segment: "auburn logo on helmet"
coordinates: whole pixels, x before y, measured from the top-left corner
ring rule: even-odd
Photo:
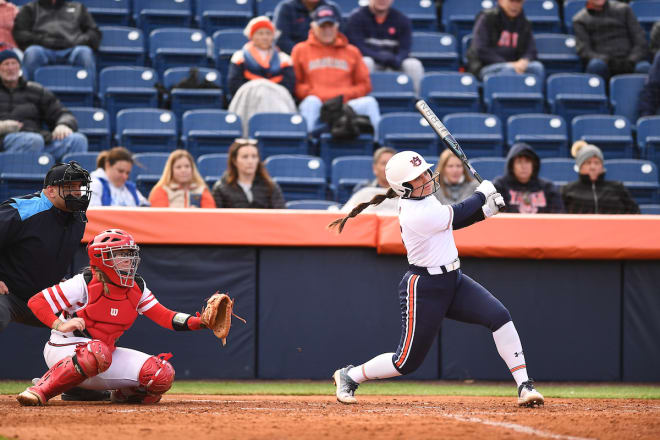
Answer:
[[[414,156],[410,161],[414,167],[420,166],[421,164],[422,163],[420,158],[418,157],[420,156]]]

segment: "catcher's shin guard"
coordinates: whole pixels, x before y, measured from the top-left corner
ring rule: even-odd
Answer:
[[[93,340],[88,343],[80,344],[76,347],[74,356],[65,358],[59,361],[40,378],[34,386],[28,388],[16,397],[22,406],[32,406],[45,405],[49,399],[83,382],[86,378],[95,376],[108,369],[112,361],[112,353],[108,346],[101,341]]]
[[[174,367],[167,361],[172,357],[171,353],[162,353],[157,356],[152,356],[146,360],[141,369],[138,377],[139,387],[133,388],[126,388],[113,391],[111,396],[111,400],[116,403],[155,403],[159,402],[163,394],[171,388],[175,375]]]

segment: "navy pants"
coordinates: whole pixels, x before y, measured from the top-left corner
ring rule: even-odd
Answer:
[[[440,329],[444,317],[463,322],[480,324],[494,331],[512,319],[510,313],[499,300],[474,280],[462,273],[460,269],[447,273],[435,275],[429,275],[426,269],[411,266],[399,285],[402,325],[401,339],[393,360],[396,369],[403,375],[413,372],[421,365]]]
[[[7,327],[10,322],[18,322],[26,325],[38,327],[47,327],[36,318],[25,301],[10,293],[5,295],[0,295],[0,333]]]

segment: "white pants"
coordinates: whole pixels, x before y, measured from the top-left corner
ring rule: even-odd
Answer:
[[[138,377],[143,364],[152,356],[135,350],[118,347],[112,354],[112,362],[109,369],[95,376],[87,379],[78,386],[83,388],[95,390],[112,390],[139,386]],[[44,353],[44,357],[49,369],[61,360],[75,354],[76,343],[87,342],[91,339],[78,337],[70,338],[65,338],[52,334],[49,342],[45,344]]]

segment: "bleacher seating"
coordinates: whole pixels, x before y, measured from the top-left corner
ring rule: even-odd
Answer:
[[[212,153],[226,153],[229,147],[236,138],[240,138],[242,134],[242,126],[240,117],[237,115],[224,110],[214,109],[201,109],[184,112],[182,126],[182,141],[185,147],[195,157]]]
[[[568,157],[568,131],[566,122],[559,115],[541,114],[520,114],[509,117],[507,123],[507,143],[509,147],[518,142],[524,142],[533,147],[536,152],[541,158],[548,157]]]
[[[441,118],[450,113],[463,112],[477,112],[481,111],[481,105],[479,96],[478,83],[475,77],[469,73],[447,72],[434,72],[424,76],[421,83],[420,92],[421,96],[432,108],[437,116]]]
[[[458,41],[462,41],[464,36],[472,32],[476,16],[483,9],[491,8],[496,6],[498,2],[491,0],[448,0],[443,2],[442,9],[442,24],[445,31],[455,35]]]
[[[218,181],[227,169],[228,153],[211,153],[200,155],[197,159],[197,165],[199,173],[200,173],[211,190],[216,181]]]
[[[648,75],[644,74],[627,74],[623,75],[617,75],[610,78],[610,104],[612,108],[612,114],[619,115],[626,117],[630,122],[637,121],[639,114],[638,108],[639,104],[639,95],[641,90]]]
[[[139,190],[144,196],[148,198],[150,192],[155,183],[161,178],[163,170],[170,153],[157,152],[144,153],[137,153],[133,156],[134,162],[131,172],[130,180],[135,182]]]
[[[359,0],[332,0],[341,10],[342,18],[346,19],[354,9],[365,4],[364,3],[360,4]],[[282,0],[277,0],[280,1]]]
[[[331,208],[339,208],[339,204],[335,202],[326,200],[294,200],[286,203],[286,209],[297,209],[320,210],[327,210]]]
[[[117,66],[115,67],[108,67],[100,71],[99,84],[99,98],[104,109],[105,108],[110,116],[111,127],[114,131],[116,115],[119,110],[138,107],[156,107],[158,104],[158,93],[155,87],[157,80],[156,72],[152,68],[142,67]]]
[[[164,71],[168,68],[175,67],[205,66],[207,57],[206,34],[202,31],[193,29],[179,28],[160,28],[152,31],[149,35],[149,55],[153,67],[162,76]]]
[[[427,121],[417,112],[407,112],[384,114],[380,121],[378,129],[378,141],[381,146],[387,146],[399,150],[413,150],[425,156],[438,154],[438,137],[430,127]]]
[[[604,166],[606,170],[606,176],[608,180],[612,180],[621,181],[638,203],[656,203],[660,201],[660,186],[657,166],[651,161],[636,159],[609,159],[604,161]]]
[[[526,0],[523,5],[526,18],[531,22],[533,32],[538,33],[546,32],[553,33],[559,33],[562,29],[559,13],[559,8],[557,4],[554,0]]]
[[[97,25],[102,26],[106,25],[117,26],[128,26],[131,18],[131,0],[115,0],[111,1],[105,0],[84,0],[83,3],[92,15]],[[19,4],[16,0],[12,3]],[[25,3],[30,0],[27,0],[22,2]]]
[[[660,21],[660,2],[656,1],[638,0],[630,1],[630,6],[635,16],[642,27],[647,32],[647,37],[651,29],[655,22]]]
[[[605,90],[605,84],[600,76],[582,73],[561,73],[551,75],[547,81],[547,101],[551,113],[561,115],[567,122],[570,121],[576,116],[588,114],[592,114],[609,113],[608,100]]]
[[[410,57],[416,58],[420,60],[424,66],[426,72],[442,70],[457,70],[459,65],[459,54],[456,39],[453,35],[448,33],[428,32],[413,32],[412,37],[412,44],[410,53]]]
[[[542,158],[539,173],[539,177],[552,181],[556,186],[562,186],[570,182],[575,181],[578,177],[578,171],[574,159],[570,158]]]
[[[38,68],[35,72],[34,80],[41,84],[55,94],[64,106],[93,106],[94,94],[94,88],[93,77],[88,71],[83,68],[76,66],[53,65]]]
[[[97,53],[97,67],[99,70],[106,67],[122,65],[129,66],[141,66],[145,64],[145,40],[143,32],[140,29],[126,26],[105,26],[100,28],[102,35],[102,41]]]
[[[564,26],[567,33],[573,33],[573,29],[572,20],[575,14],[585,7],[586,3],[586,0],[566,0],[563,5],[563,14]]]
[[[657,153],[660,152],[660,116],[647,116],[640,118],[637,122],[637,143],[640,150],[640,157],[653,161],[660,167],[660,155]]]
[[[11,197],[28,194],[42,189],[45,176],[47,172],[55,162],[53,158],[50,154],[41,152],[0,152],[0,200],[4,201]]]
[[[354,155],[371,155],[373,152],[374,140],[374,136],[370,134],[361,134],[358,138],[350,140],[344,140],[340,141],[333,139],[330,133],[322,133],[318,142],[320,155],[325,163],[331,164],[334,159],[341,156]]]
[[[208,108],[206,109],[222,108],[223,98],[220,75],[218,71],[212,68],[196,67],[198,71],[198,82],[205,80],[218,86],[218,89],[208,88],[189,88],[173,87],[191,75],[191,67],[174,67],[166,70],[163,76],[163,85],[169,91],[171,109],[177,117],[180,123],[183,115],[186,111],[190,110]]]
[[[214,32],[218,30],[230,28],[243,28],[253,16],[252,5],[252,1],[240,0],[226,0],[222,1],[214,0],[194,0],[196,9],[195,18],[200,28],[210,35]]]
[[[641,214],[656,215],[660,215],[660,204],[641,204],[639,206]]]
[[[330,189],[334,195],[334,199],[343,205],[349,199],[356,185],[370,180],[374,178],[373,171],[373,160],[372,156],[345,156],[336,158],[332,161],[331,172],[331,182]]]
[[[133,18],[138,27],[147,35],[153,30],[157,28],[170,27],[182,27],[186,28],[190,27],[192,19],[191,8],[191,0],[133,0]]]
[[[75,153],[71,153],[65,154],[62,158],[62,162],[67,163],[71,161],[76,161],[85,169],[90,173],[96,169],[96,162],[99,152],[77,152]]]
[[[632,128],[628,120],[624,116],[610,115],[582,115],[574,118],[572,122],[572,142],[581,139],[589,143],[597,145],[602,151],[605,158],[633,158],[634,154],[633,149],[633,145]]]
[[[223,89],[226,89],[226,82],[229,64],[233,53],[242,48],[244,44],[248,41],[241,29],[231,29],[227,30],[220,30],[213,33],[212,38],[214,49],[214,58],[215,66],[221,74],[223,79]]]
[[[305,120],[300,114],[290,113],[256,113],[248,121],[249,137],[259,141],[259,147],[262,158],[278,154],[300,154],[304,155],[308,153],[307,136],[307,126]]]
[[[414,30],[427,30],[432,31],[437,29],[437,16],[435,6],[435,2],[422,0],[420,1],[400,1],[396,3],[395,7],[410,19]]]
[[[416,98],[411,79],[405,74],[398,72],[373,72],[370,74],[372,87],[371,95],[378,101],[381,114],[396,112],[414,111]]]
[[[135,153],[172,151],[176,148],[178,139],[176,125],[176,118],[172,112],[163,109],[147,108],[122,109],[117,115],[117,130],[115,136],[117,144],[125,147]]]
[[[506,159],[502,157],[477,157],[470,160],[470,163],[483,179],[494,180],[496,177],[504,175],[506,171]]]
[[[573,35],[554,33],[543,33],[534,35],[535,42],[538,54],[538,60],[542,62],[548,76],[555,73],[559,73],[582,72],[583,67],[581,61],[576,52],[576,41]]]
[[[111,147],[111,134],[110,119],[107,112],[103,108],[83,107],[70,107],[69,109],[77,120],[78,126],[78,131],[86,136],[88,141],[88,150],[93,151],[99,151],[107,149]]]
[[[319,157],[304,155],[274,155],[267,158],[264,163],[269,173],[282,189],[285,201],[312,199],[326,199],[326,174],[324,161]]]
[[[453,113],[445,116],[442,120],[455,139],[457,140],[468,157],[490,156],[499,157],[503,156],[503,148],[504,140],[503,129],[501,121],[496,115],[483,113]]]
[[[256,16],[260,16],[264,15],[268,17],[272,20],[276,6],[282,1],[278,0],[255,0],[256,12]]]
[[[544,100],[542,83],[535,75],[529,74],[515,74],[511,75],[503,74],[498,75],[488,75],[484,80],[484,101],[486,108],[486,112],[496,114],[502,121],[506,121],[509,116],[521,113],[542,113],[544,110]]]

